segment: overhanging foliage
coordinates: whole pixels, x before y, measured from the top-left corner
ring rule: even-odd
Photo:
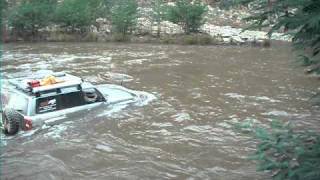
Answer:
[[[257,149],[254,155],[251,156],[250,159],[258,161],[258,171],[270,171],[274,180],[298,180],[302,179],[311,180],[316,180],[320,179],[320,135],[316,133],[307,131],[297,131],[289,124],[283,124],[277,121],[273,121],[270,130],[260,127],[255,127],[250,123],[244,123],[239,127],[242,129],[253,132],[253,135],[258,141]]]
[[[240,4],[244,4],[249,5],[254,9],[256,13],[249,17],[244,20],[252,22],[252,23],[249,29],[253,29],[267,27],[271,27],[269,34],[270,35],[274,32],[281,30],[283,30],[287,33],[293,36],[293,43],[296,51],[300,53],[301,60],[302,64],[310,67],[309,72],[313,72],[320,73],[320,4],[320,0],[234,0],[234,5]]]

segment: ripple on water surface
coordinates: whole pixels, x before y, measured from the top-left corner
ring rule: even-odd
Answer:
[[[254,151],[256,142],[246,135],[238,132],[234,129],[235,124],[248,121],[267,126],[271,119],[289,120],[303,128],[319,127],[318,121],[320,114],[318,108],[312,107],[307,98],[316,93],[317,81],[306,77],[291,65],[289,60],[293,58],[291,51],[287,46],[277,46],[267,49],[244,47],[184,46],[171,46],[134,44],[48,43],[37,44],[6,44],[4,50],[1,71],[5,76],[22,75],[45,69],[72,73],[96,84],[105,84],[109,83],[122,84],[130,89],[140,90],[139,93],[150,92],[156,96],[156,100],[151,101],[150,97],[132,104],[119,104],[111,107],[78,113],[68,117],[69,121],[51,126],[45,126],[38,130],[26,133],[20,133],[14,137],[1,136],[3,148],[1,155],[2,177],[10,179],[182,179],[268,179],[266,175],[255,172],[255,164],[247,160],[247,156]]]

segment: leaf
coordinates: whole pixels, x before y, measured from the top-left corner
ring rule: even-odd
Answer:
[[[269,134],[267,130],[263,128],[257,128],[255,132],[257,138],[261,140],[269,140],[270,135]]]

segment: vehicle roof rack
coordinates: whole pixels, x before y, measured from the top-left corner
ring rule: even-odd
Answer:
[[[26,77],[20,77],[9,80],[10,83],[18,89],[23,91],[27,93],[30,93],[35,94],[40,92],[52,90],[61,88],[77,86],[81,85],[82,81],[83,82],[81,78],[68,74],[60,72],[58,73],[52,73],[50,74]],[[54,84],[41,86],[37,87],[31,87],[28,85],[28,81],[33,80],[39,80],[39,81],[49,75],[50,75],[60,79],[58,80],[62,82],[59,82]]]

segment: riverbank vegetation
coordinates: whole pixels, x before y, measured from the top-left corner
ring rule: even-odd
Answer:
[[[257,13],[245,19],[253,23],[248,28],[250,29],[260,29],[266,27],[271,27],[269,31],[269,35],[281,29],[293,36],[293,45],[303,65],[308,67],[308,73],[320,73],[320,1],[316,0],[279,0],[275,1],[267,0],[233,0],[234,5],[251,5]],[[257,148],[256,154],[253,159],[259,161],[259,166],[258,170],[263,171],[271,171],[273,179],[288,179],[292,180],[303,179],[313,180],[320,179],[320,137],[318,132],[314,133],[307,131],[300,131],[294,130],[290,125],[284,125],[279,124],[271,126],[269,131],[262,128],[255,128],[255,136],[259,141]]]
[[[308,72],[320,73],[320,37],[319,39],[320,31],[320,1],[312,0],[279,0],[275,1],[267,0],[269,1],[261,0],[234,0],[235,5],[246,5],[250,4],[254,9],[256,13],[244,19],[253,23],[246,29],[260,29],[266,27],[271,27],[269,31],[270,37],[275,32],[282,30],[293,36],[292,40],[295,50],[299,55],[302,64],[309,67]]]
[[[129,41],[132,36],[148,36],[153,38],[141,38],[144,39],[151,39],[158,38],[158,42],[185,42],[190,45],[200,41],[200,44],[209,44],[212,40],[205,39],[205,43],[201,41],[204,35],[199,30],[200,26],[205,22],[204,16],[207,10],[207,5],[199,0],[194,1],[186,0],[178,0],[175,5],[170,5],[162,0],[153,0],[149,3],[152,10],[151,18],[156,22],[159,27],[156,34],[142,34],[136,28],[138,19],[141,15],[137,0],[93,0],[89,1],[83,0],[65,0],[61,1],[53,0],[22,0],[13,2],[3,1],[7,3],[4,9],[6,15],[2,17],[5,24],[4,28],[5,34],[5,41],[98,41],[100,38],[103,41]],[[161,21],[166,21],[180,25],[187,36],[183,38],[187,40],[163,40],[175,37],[170,35],[161,38],[160,25]],[[107,24],[107,29],[100,33],[102,28],[106,28]]]
[[[186,34],[194,33],[198,33],[199,31],[200,26],[204,24],[205,20],[204,18],[204,14],[207,10],[207,6],[202,3],[199,1],[195,1],[191,4],[190,1],[182,0],[178,0],[175,5],[176,6],[168,6],[167,15],[167,19],[172,22],[181,25],[181,26]]]
[[[301,179],[312,180],[316,180],[320,179],[320,174],[319,170],[320,164],[320,138],[319,134],[309,131],[305,131],[297,130],[292,124],[288,123],[284,124],[274,120],[271,124],[270,129],[256,126],[251,122],[246,122],[236,126],[245,133],[250,133],[258,142],[256,153],[249,157],[253,160],[258,161],[258,171],[265,171],[270,173],[273,179],[278,180],[297,180]]]
[[[106,41],[129,41],[133,38],[135,42],[158,42],[170,44],[217,44],[217,38],[200,32],[198,28],[206,22],[204,15],[207,11],[207,6],[200,1],[178,0],[175,5],[170,5],[161,0],[152,0],[150,4],[151,10],[150,16],[157,26],[156,35],[140,32],[136,29],[138,20],[140,16],[138,2],[134,0],[66,0],[61,1],[53,0],[23,0],[19,1],[1,1],[1,7],[4,7],[3,19],[8,41],[22,40],[31,41],[37,40],[54,41],[98,41],[102,39]],[[221,0],[221,6],[227,8],[236,5],[250,5],[255,13],[254,15],[245,19],[253,23],[248,29],[258,29],[269,28],[269,36],[278,31],[285,31],[293,37],[293,44],[303,65],[308,67],[307,73],[320,73],[320,1],[316,0]],[[292,127],[277,124],[271,126],[270,130],[255,128],[255,134],[259,142],[254,159],[259,161],[259,171],[272,171],[274,179],[320,179],[320,138],[318,134],[305,131],[295,131]],[[184,33],[183,35],[161,35],[160,26],[163,21],[168,21],[181,26]],[[101,24],[108,24],[103,34],[99,33],[102,28]]]

